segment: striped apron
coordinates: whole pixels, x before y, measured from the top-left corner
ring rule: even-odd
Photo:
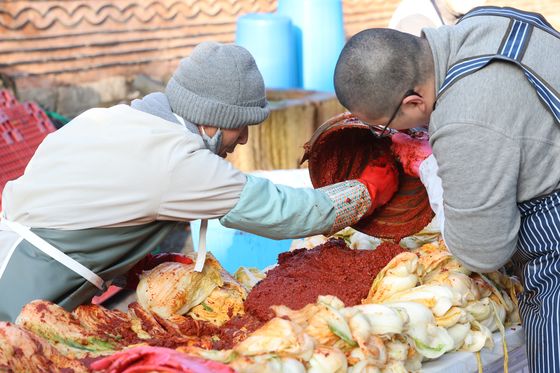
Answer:
[[[519,306],[525,332],[529,366],[532,372],[560,372],[560,190],[549,195],[517,204],[521,214],[521,227],[518,236],[517,250],[512,259],[514,265],[521,276],[524,286],[524,291],[519,298]],[[560,34],[539,14],[520,11],[512,8],[479,7],[466,14],[460,21],[477,16],[497,16],[509,18],[510,23],[496,54],[477,56],[459,61],[450,67],[438,92],[438,98],[457,81],[483,68],[495,60],[514,64],[522,70],[541,100],[560,124],[560,95],[531,68],[523,64],[522,60],[533,30],[537,28],[560,39]]]
[[[519,204],[522,222],[518,238],[518,248],[512,259],[516,268],[523,278],[524,291],[519,297],[520,314],[523,321],[526,338],[526,346],[529,363],[532,372],[560,372],[560,190],[547,196]]]

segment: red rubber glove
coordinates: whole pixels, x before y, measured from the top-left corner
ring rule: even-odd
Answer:
[[[372,203],[370,208],[364,216],[368,216],[377,208],[387,203],[394,195],[398,188],[398,171],[388,158],[385,162],[378,160],[373,163],[368,164],[362,172],[360,176],[357,180],[367,187]]]
[[[432,150],[428,140],[426,137],[415,138],[400,132],[395,134],[391,137],[392,143],[391,149],[396,157],[399,159],[405,173],[410,176],[419,177],[419,167],[422,162],[423,161],[432,154]]]
[[[126,289],[136,290],[140,277],[143,271],[147,271],[152,269],[162,263],[167,262],[178,262],[186,264],[193,264],[194,262],[192,259],[182,254],[178,253],[167,252],[154,255],[150,254],[147,255],[132,267],[129,271],[127,275],[127,282]]]

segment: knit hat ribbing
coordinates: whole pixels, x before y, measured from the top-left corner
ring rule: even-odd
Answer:
[[[270,111],[265,92],[264,82],[253,57],[245,48],[231,44],[222,44],[214,42],[203,42],[196,47],[189,57],[182,59],[179,66],[168,83],[165,92],[173,112],[193,123],[227,129],[238,128],[248,125],[259,124],[267,118]]]

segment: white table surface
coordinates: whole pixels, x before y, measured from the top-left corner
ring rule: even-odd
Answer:
[[[478,372],[478,367],[475,353],[465,352],[452,352],[444,355],[436,360],[423,363],[421,373],[469,373]],[[507,328],[505,333],[509,358],[509,372],[528,372],[526,365],[526,358],[524,348],[524,338],[522,326]],[[484,348],[481,352],[481,359],[484,370],[484,373],[503,372],[503,353],[502,338],[501,333],[497,332],[492,335],[496,346],[491,350]]]

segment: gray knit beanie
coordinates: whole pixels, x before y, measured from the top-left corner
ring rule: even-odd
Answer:
[[[268,117],[270,110],[266,98],[263,78],[251,54],[243,47],[231,44],[222,44],[214,42],[204,42],[196,46],[189,57],[182,59],[179,66],[168,83],[165,92],[173,112],[187,120],[198,125],[207,125],[227,129],[239,128],[248,125],[259,124]]]

